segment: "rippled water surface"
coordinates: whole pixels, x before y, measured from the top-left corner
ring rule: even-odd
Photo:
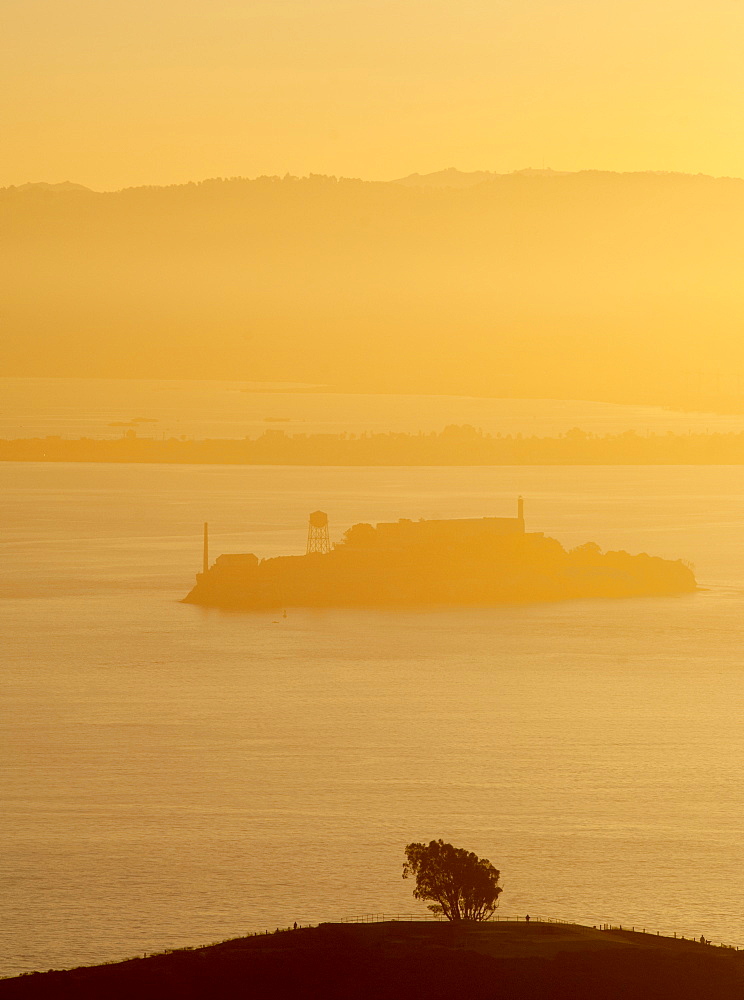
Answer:
[[[440,836],[488,857],[502,870],[504,912],[627,923],[744,944],[744,832],[744,652],[744,475],[740,467],[612,468],[342,469],[24,465],[0,465],[2,492],[0,603],[2,622],[2,831],[0,915],[0,974],[95,962],[167,947],[201,943],[281,924],[339,918],[369,911],[423,911],[400,876],[404,843]],[[290,610],[288,616],[227,614],[179,604],[201,560],[201,521],[210,520],[213,551],[302,552],[308,510],[327,509],[336,537],[355,520],[511,514],[517,492],[527,497],[528,528],[552,534],[569,546],[585,541],[692,560],[705,591],[679,598],[406,612]]]

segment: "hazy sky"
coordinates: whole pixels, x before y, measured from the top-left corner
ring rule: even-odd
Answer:
[[[71,179],[103,190],[134,184],[179,182],[211,176],[329,173],[380,179],[450,167],[504,171],[543,164],[558,169],[661,169],[744,176],[744,0],[328,0],[9,0],[1,0],[3,52],[0,68],[3,134],[0,185]]]

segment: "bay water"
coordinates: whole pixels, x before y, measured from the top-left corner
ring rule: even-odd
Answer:
[[[282,926],[375,913],[426,913],[401,875],[405,843],[441,837],[489,858],[502,871],[503,913],[619,923],[744,945],[744,783],[744,472],[738,467],[321,468],[3,464],[0,468],[0,566],[2,850],[0,857],[0,975],[89,964]],[[250,550],[261,556],[304,551],[308,512],[327,510],[335,539],[355,521],[514,514],[517,494],[525,495],[528,530],[545,531],[569,547],[585,542],[693,561],[702,590],[682,597],[582,601],[489,608],[318,610],[239,614],[181,604],[201,563],[201,522],[209,520],[212,554]]]

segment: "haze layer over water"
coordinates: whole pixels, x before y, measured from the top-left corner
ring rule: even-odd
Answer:
[[[327,386],[201,380],[57,378],[0,378],[0,438],[22,438],[58,435],[65,437],[119,438],[129,430],[141,437],[243,438],[278,429],[290,434],[441,431],[448,424],[470,424],[491,433],[555,436],[577,426],[596,435],[619,433],[632,429],[639,433],[736,432],[744,431],[744,415],[678,411],[659,407],[568,399],[521,399],[471,396],[344,393]]]

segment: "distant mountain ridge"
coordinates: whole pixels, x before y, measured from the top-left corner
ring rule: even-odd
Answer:
[[[454,169],[385,183],[321,176],[214,179],[198,183],[94,193],[77,185],[0,190],[0,242],[4,279],[0,313],[0,365],[7,376],[202,378],[322,384],[343,391],[586,399],[662,405],[705,411],[744,412],[744,299],[740,292],[744,215],[744,180],[679,174],[535,171],[463,173]]]
[[[701,174],[687,174],[671,171],[643,171],[619,172],[591,169],[575,171],[563,171],[550,168],[523,168],[506,172],[482,170],[478,171],[462,171],[454,166],[423,174],[417,172],[387,181],[365,181],[358,178],[340,176],[327,177],[331,180],[373,184],[392,184],[416,188],[446,188],[465,189],[491,181],[498,181],[513,177],[550,178],[584,176],[651,177],[704,178],[710,180],[737,180],[741,178],[718,178]],[[100,192],[79,183],[68,181],[52,183],[48,182],[29,182],[0,188],[1,192],[24,191],[51,192],[55,193],[80,192],[115,194],[122,190],[171,190],[175,188],[189,188],[217,182],[243,182],[247,183],[270,180],[308,180],[314,178],[319,179],[327,175],[311,175],[304,177],[287,174],[283,176],[262,175],[255,177],[241,176],[226,178],[208,178],[200,181],[169,185],[142,185]]]
[[[549,168],[537,169],[529,168],[503,173],[488,171],[463,172],[454,167],[450,167],[436,172],[425,174],[414,173],[402,178],[395,179],[393,183],[414,187],[443,188],[468,188],[485,182],[510,176],[565,176],[570,172],[562,171],[555,171]]]
[[[22,191],[33,191],[33,190],[59,193],[75,191],[86,192],[91,192],[92,189],[79,184],[68,181],[58,183],[38,182],[28,182],[21,185],[15,186],[15,190]]]

